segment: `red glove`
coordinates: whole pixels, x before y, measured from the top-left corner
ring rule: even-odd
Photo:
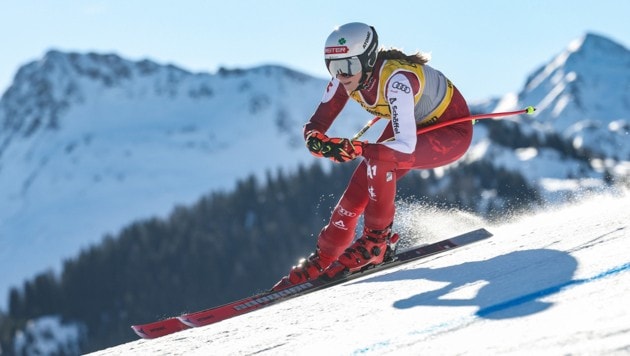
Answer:
[[[342,138],[330,138],[318,131],[314,130],[308,132],[306,138],[306,144],[310,152],[317,157],[326,157],[335,162],[346,162],[354,159],[362,154],[364,142]]]

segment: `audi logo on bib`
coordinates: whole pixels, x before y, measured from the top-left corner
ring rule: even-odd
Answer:
[[[392,84],[392,88],[400,90],[406,93],[410,93],[411,89],[408,86],[397,81]]]

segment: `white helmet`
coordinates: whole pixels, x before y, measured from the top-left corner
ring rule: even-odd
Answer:
[[[327,68],[333,77],[339,74],[354,75],[363,70],[362,84],[366,77],[366,73],[372,71],[376,61],[378,44],[378,37],[374,28],[363,23],[353,22],[341,26],[335,29],[328,37],[325,44],[325,60]]]

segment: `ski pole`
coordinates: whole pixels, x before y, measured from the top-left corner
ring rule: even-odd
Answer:
[[[473,121],[477,120],[501,117],[525,114],[533,114],[535,110],[534,106],[529,106],[524,109],[515,111],[491,113],[474,115],[458,118],[456,119],[438,123],[433,125],[420,128],[417,130],[417,134],[421,134],[432,131],[436,129],[455,124],[467,121]],[[382,117],[375,117],[367,122],[363,128],[353,136],[352,140],[357,140]]]
[[[417,134],[421,134],[432,131],[439,128],[463,122],[468,121],[473,121],[501,117],[517,115],[524,114],[533,114],[535,110],[534,106],[529,106],[524,109],[515,111],[507,112],[488,113],[486,114],[473,115],[435,124],[433,125],[420,128],[417,130]]]
[[[378,116],[377,116],[367,122],[365,126],[353,136],[352,140],[357,140],[370,128],[379,120],[382,118]]]

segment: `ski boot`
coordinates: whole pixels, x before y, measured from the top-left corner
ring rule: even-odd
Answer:
[[[392,234],[391,225],[383,230],[372,230],[365,227],[362,237],[358,239],[323,273],[322,278],[330,280],[341,276],[368,269],[383,263],[395,260],[396,246],[399,239],[398,234]]]
[[[307,259],[302,258],[295,267],[294,265],[289,273],[289,274],[281,279],[271,290],[277,291],[311,280],[316,279],[331,265],[334,260],[334,258],[323,255],[317,250],[316,252],[311,254]]]

